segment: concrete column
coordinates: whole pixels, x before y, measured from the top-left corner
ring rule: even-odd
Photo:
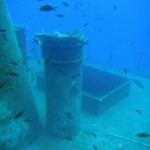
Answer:
[[[28,81],[24,65],[22,64],[23,60],[22,57],[21,52],[18,45],[15,33],[9,14],[5,0],[0,0],[0,150],[19,150],[27,145],[36,138],[38,137],[41,127],[37,112],[34,104],[34,100],[32,94]]]
[[[47,129],[50,134],[57,137],[66,138],[70,138],[76,135],[80,130],[80,110],[81,96],[82,74],[82,68],[83,50],[83,46],[87,41],[81,36],[75,34],[73,35],[66,34],[62,34],[55,32],[49,35],[36,35],[41,41],[42,56],[44,60],[45,72],[46,94],[46,105],[47,113],[46,111],[47,119]]]

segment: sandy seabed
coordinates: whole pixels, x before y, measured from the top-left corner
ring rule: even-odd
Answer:
[[[150,79],[135,75],[131,74],[127,75],[131,77],[140,80],[144,84],[145,88],[143,89],[139,87],[135,84],[131,82],[130,92],[128,96],[124,98],[108,109],[103,113],[97,116],[95,116],[85,112],[82,112],[82,129],[79,135],[75,137],[72,141],[66,139],[62,140],[53,138],[45,132],[29,147],[25,150],[146,150],[150,149],[150,137],[144,137],[142,138],[137,136],[136,134],[144,132],[145,133],[150,134],[150,116],[149,118],[150,112]],[[33,92],[35,96],[37,108],[38,108],[39,112],[42,122],[45,122],[45,98],[44,93],[40,91],[35,87],[33,87]],[[110,71],[122,75],[123,73],[119,71],[108,68],[104,68]],[[139,113],[135,110],[139,110],[142,112]]]

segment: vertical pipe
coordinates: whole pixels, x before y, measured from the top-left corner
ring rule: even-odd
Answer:
[[[57,33],[56,35],[55,33],[50,35],[36,35],[41,39],[42,57],[44,58],[45,68],[46,90],[46,97],[47,119],[47,128],[49,133],[57,137],[66,138],[74,136],[80,131],[80,110],[81,96],[82,74],[82,66],[83,50],[83,46],[85,42],[81,37],[75,36],[65,35]]]

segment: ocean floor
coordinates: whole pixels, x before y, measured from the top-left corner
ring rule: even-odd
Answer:
[[[108,109],[103,113],[97,116],[90,114],[86,112],[82,111],[82,129],[79,135],[72,140],[62,140],[53,138],[44,131],[38,139],[30,146],[25,150],[146,150],[150,149],[150,137],[138,137],[137,134],[140,133],[145,133],[150,134],[150,116],[149,118],[150,112],[150,79],[128,73],[128,77],[137,79],[141,81],[144,85],[144,90],[131,81],[131,84],[129,96],[124,98]],[[43,92],[38,90],[34,84],[33,88],[33,92],[35,96],[37,108],[38,108],[41,119],[45,126],[45,96]],[[123,76],[127,76],[122,71],[103,66],[95,66],[100,68]]]

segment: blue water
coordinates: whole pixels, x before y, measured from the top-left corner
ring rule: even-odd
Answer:
[[[134,0],[130,1],[124,0],[121,1],[103,0],[93,2],[85,0],[77,1],[78,0],[67,1],[68,7],[63,6],[63,1],[50,0],[52,1],[44,0],[43,1],[33,0],[20,1],[14,0],[8,0],[8,5],[14,24],[21,24],[26,26],[27,30],[28,40],[31,40],[35,33],[43,31],[47,33],[52,31],[67,32],[71,31],[75,29],[79,29],[86,37],[90,42],[85,51],[87,58],[93,61],[99,62],[99,63],[123,69],[125,68],[132,72],[148,76],[150,76],[150,69],[148,69],[148,65],[150,62],[150,55],[149,51],[150,47],[150,15],[149,17],[150,9],[150,2],[147,0],[139,1],[141,0]],[[40,6],[48,4],[58,7],[55,11],[47,12],[43,12],[39,11]],[[64,17],[60,18],[56,16],[58,14],[63,14]],[[32,47],[31,43],[28,43],[29,49]],[[110,55],[112,55],[111,62],[110,61]],[[85,27],[84,26],[85,24],[89,24]]]
[[[129,79],[134,78],[141,82],[144,86],[144,90],[131,80],[130,86],[129,95],[121,99],[121,100],[101,114],[97,115],[89,114],[91,113],[83,111],[81,117],[82,128],[81,133],[72,139],[67,139],[63,140],[50,137],[45,130],[36,142],[31,144],[26,150],[50,150],[48,149],[58,150],[62,149],[67,150],[115,150],[148,150],[150,147],[150,137],[139,137],[135,134],[144,133],[150,134],[150,121],[149,117],[150,112],[149,107],[150,109],[150,79],[150,32],[150,0],[121,0],[99,0],[95,1],[85,0],[45,0],[41,1],[35,0],[7,0],[7,3],[11,18],[14,25],[22,25],[26,27],[27,45],[27,55],[32,58],[28,65],[33,68],[33,74],[29,74],[29,79],[31,82],[32,75],[37,73],[39,71],[43,70],[43,66],[40,66],[37,60],[40,52],[36,53],[31,51],[32,48],[39,50],[39,46],[32,42],[33,38],[36,33],[48,33],[56,31],[61,33],[68,32],[75,30],[80,30],[83,35],[88,39],[89,43],[85,45],[84,49],[85,63],[101,69]],[[45,104],[46,106],[44,92],[38,89],[35,80],[31,84],[32,90],[35,97],[35,103],[39,113],[43,126],[45,126]],[[40,7],[47,4],[57,7],[56,10],[47,12],[39,11]],[[106,80],[106,84],[111,88],[111,84],[110,80]],[[95,84],[96,91],[97,93],[99,87]],[[58,17],[57,14],[62,14],[64,17]],[[68,6],[64,6],[63,2],[67,2]],[[127,69],[127,74],[123,71]]]

